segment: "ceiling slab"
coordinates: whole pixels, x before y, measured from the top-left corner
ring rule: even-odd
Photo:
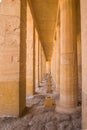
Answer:
[[[54,36],[56,24],[57,19],[58,7],[58,0],[30,0],[30,2],[32,6],[33,11],[35,18],[35,20],[38,26],[38,30],[41,42],[43,46],[43,47],[47,60],[50,60],[52,55],[53,46]]]

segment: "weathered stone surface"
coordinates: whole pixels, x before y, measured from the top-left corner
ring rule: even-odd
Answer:
[[[77,30],[76,26],[77,26],[76,8],[76,1],[74,0],[64,0],[60,1],[60,104],[61,106],[66,108],[66,110],[68,106],[70,108],[75,107],[76,107],[78,102],[78,91],[77,93],[78,87],[78,77],[77,60]]]
[[[34,74],[35,68],[34,70],[35,67],[34,62],[34,58],[35,54],[34,56],[35,49],[34,44],[35,46],[35,35],[33,35],[34,33],[34,27],[33,20],[29,6],[28,4],[27,6],[27,47],[26,45],[27,49],[27,55],[26,64],[27,68],[25,69],[27,69],[26,74],[26,93],[27,97],[30,93],[30,95],[33,95],[35,90],[34,89],[34,84],[35,80],[34,78]]]
[[[87,1],[86,0],[82,0],[80,1],[81,5],[81,33],[82,47],[82,102],[83,108],[82,106],[83,111],[82,109],[83,122],[82,120],[83,126],[83,130],[87,129],[87,55],[86,57],[87,53],[87,36],[86,38],[87,34],[87,12],[86,14],[87,10],[87,6],[85,5],[87,5]]]
[[[7,0],[9,1],[3,0],[1,4],[0,2],[0,40],[0,116],[17,116],[22,112],[25,107],[25,83],[26,83],[25,79],[26,67],[25,62],[26,56],[25,58],[26,52],[26,47],[25,49],[26,41],[26,0],[25,1],[21,0],[14,1],[16,0]],[[20,97],[21,94],[21,99]],[[20,88],[20,92],[19,90]]]

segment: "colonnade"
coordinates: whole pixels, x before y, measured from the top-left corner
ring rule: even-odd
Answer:
[[[79,20],[80,22],[80,3],[75,0],[63,0],[59,2],[60,10],[60,21],[58,18],[58,22],[55,35],[54,47],[52,60],[51,63],[51,67],[52,73],[56,87],[57,91],[58,90],[60,97],[57,103],[56,110],[58,111],[71,112],[77,109],[78,104],[79,100],[78,95],[79,97],[79,91],[77,90],[81,89],[81,50],[80,51],[81,45],[81,40],[79,40],[78,39],[78,35],[79,35],[79,39],[82,37],[79,34],[81,34],[80,25],[81,27]],[[78,76],[79,78],[80,80],[78,80]],[[78,18],[77,16],[78,13]]]
[[[32,95],[35,94],[35,90],[39,85],[39,84],[44,77],[46,72],[46,60],[45,56],[36,27],[30,10],[29,4],[27,0],[17,0],[19,1],[14,1],[14,5],[13,6],[13,1],[3,1],[0,6],[0,19],[1,17],[0,26],[0,116],[12,116],[12,117],[21,115],[25,110],[26,106],[26,96]]]
[[[46,70],[46,60],[44,52],[41,44],[37,30],[35,26],[35,25],[30,9],[28,4],[27,3],[28,7],[27,16],[28,18],[29,16],[29,19],[27,18],[27,40],[28,38],[27,43],[27,71],[26,69],[27,74],[26,77],[27,81],[26,90],[27,96],[35,94],[36,86],[37,88],[40,84],[40,83],[45,76]]]
[[[2,116],[2,109],[4,107],[7,111],[8,109],[8,114],[13,114],[14,116],[17,114],[21,113],[25,107],[26,103],[26,96],[30,95],[35,94],[35,88],[39,86],[40,83],[44,77],[46,73],[52,73],[55,81],[57,90],[60,94],[60,100],[59,102],[60,106],[72,108],[77,106],[78,100],[78,81],[77,60],[77,32],[76,25],[77,27],[76,8],[76,1],[74,0],[63,0],[61,1],[60,2],[60,21],[57,26],[56,30],[55,49],[54,54],[55,52],[55,63],[53,59],[53,68],[52,65],[52,60],[50,61],[46,61],[46,59],[42,45],[37,30],[36,24],[32,16],[32,14],[28,4],[27,1],[23,2],[23,1],[15,3],[15,7],[11,6],[12,14],[9,11],[8,13],[4,10],[3,9],[3,13],[0,14],[0,16],[3,21],[1,22],[2,26],[3,32],[1,32],[2,40],[1,48],[0,54],[1,52],[1,66],[0,68],[2,73],[1,74],[1,86],[5,86],[3,87],[2,87],[0,92],[2,97],[0,101],[2,105],[1,104],[0,112]],[[9,100],[7,102],[6,97],[5,90],[10,91],[12,95],[12,97],[10,101],[10,105],[2,106],[5,105],[4,104],[8,104]],[[9,62],[7,64],[7,62],[3,60],[5,55],[5,53],[8,57],[7,58]],[[4,44],[5,45],[3,40],[5,37],[5,41],[6,45],[4,50],[3,48]],[[14,86],[14,91],[9,88],[13,86]],[[3,104],[3,100],[5,97],[6,103]],[[3,6],[7,3],[3,2],[1,6],[5,7]],[[11,44],[7,43],[11,40],[9,39],[13,40]],[[11,2],[6,4],[8,5],[5,8],[11,4],[13,4]],[[9,21],[8,22],[8,17],[11,17]],[[15,13],[14,8],[17,8]],[[5,67],[6,63],[8,67]],[[7,98],[10,98],[9,94]],[[6,39],[7,35],[9,38]],[[5,87],[8,85],[10,87]],[[12,109],[12,112],[9,111]],[[17,29],[17,31],[13,31]],[[14,93],[16,90],[16,94]],[[14,105],[12,105],[13,103],[14,101]],[[6,26],[3,25],[6,24]],[[55,71],[53,69],[54,67]],[[21,26],[18,25],[20,24]],[[14,37],[11,36],[13,35]],[[8,77],[9,74],[9,79]]]
[[[81,66],[82,68],[82,82],[83,104],[83,122],[84,130],[87,128],[87,122],[86,124],[87,116],[87,82],[86,78],[87,76],[87,60],[86,56],[87,52],[87,36],[86,38],[87,30],[87,9],[86,4],[87,6],[87,0],[80,0],[81,2],[81,28],[78,33],[78,24],[80,28],[80,23],[77,21],[80,21],[80,16],[78,20],[77,10],[79,12],[77,6],[80,5],[80,2],[78,5],[78,0],[59,0],[60,14],[60,21],[57,25],[56,30],[56,37],[55,39],[53,56],[51,61],[46,61],[46,59],[43,48],[41,43],[39,33],[38,35],[36,24],[30,12],[29,5],[26,0],[18,0],[14,2],[14,6],[12,1],[3,1],[0,7],[0,64],[0,116],[19,116],[24,110],[26,106],[26,96],[30,95],[35,94],[35,88],[39,86],[39,84],[42,80],[44,78],[45,74],[51,72],[52,76],[53,75],[56,86],[56,90],[59,92],[60,96],[56,110],[60,108],[69,109],[67,110],[75,109],[78,105],[78,83],[81,89]],[[81,48],[82,50],[82,67],[81,64]],[[82,40],[82,48],[81,45],[81,38]]]

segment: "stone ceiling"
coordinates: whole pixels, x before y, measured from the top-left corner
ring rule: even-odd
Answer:
[[[33,14],[34,14],[34,18],[38,27],[38,30],[42,45],[43,45],[44,50],[47,60],[50,60],[52,55],[53,46],[54,38],[56,23],[57,19],[58,7],[58,0],[29,0],[30,4],[31,4],[30,7],[32,6]]]

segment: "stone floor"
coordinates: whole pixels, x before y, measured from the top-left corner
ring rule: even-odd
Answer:
[[[58,95],[55,91],[51,94],[50,94],[53,98],[54,100],[54,104],[51,108],[47,107],[44,106],[45,97],[48,95],[50,95],[46,93],[46,89],[42,87],[39,88],[41,89],[37,89],[38,93],[40,93],[41,94],[34,95],[36,96],[31,96],[27,97],[27,101],[26,99],[27,105],[27,109],[26,113],[23,117],[19,118],[0,118],[0,130],[81,130],[81,111],[79,111],[73,114],[65,114],[61,113],[61,114],[56,112],[55,109],[55,99],[59,97],[57,97]],[[40,92],[44,92],[42,93]]]

